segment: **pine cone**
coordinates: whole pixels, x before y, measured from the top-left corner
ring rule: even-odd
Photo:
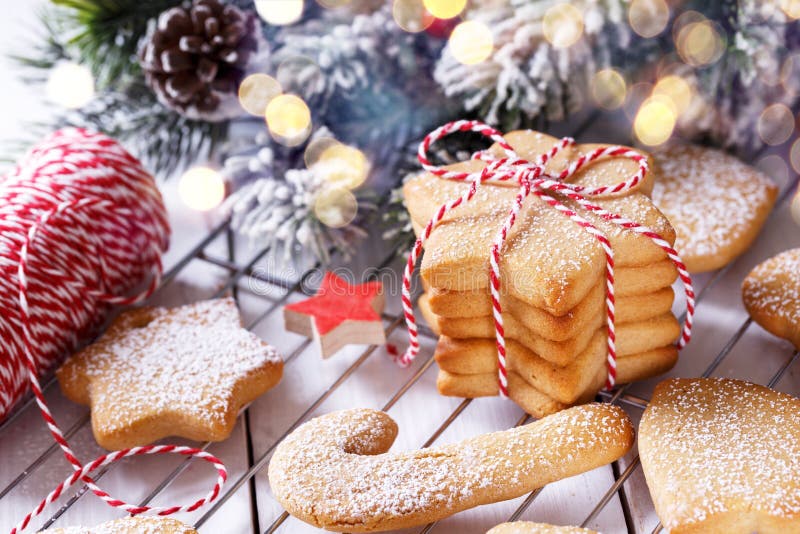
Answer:
[[[147,82],[162,104],[191,118],[206,120],[223,120],[231,117],[220,113],[221,104],[234,97],[251,55],[258,51],[259,43],[257,36],[258,26],[255,14],[217,0],[194,0],[189,7],[176,7],[168,9],[159,16],[155,25],[151,27],[140,50],[139,59]]]

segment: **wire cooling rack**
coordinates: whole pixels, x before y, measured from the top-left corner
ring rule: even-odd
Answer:
[[[423,349],[412,367],[401,371],[388,361],[383,347],[354,347],[328,361],[320,361],[308,339],[281,332],[283,305],[312,292],[319,271],[315,265],[293,276],[277,276],[265,261],[270,249],[251,250],[239,245],[226,221],[217,225],[177,259],[165,275],[156,302],[172,289],[169,305],[196,299],[174,288],[201,275],[215,281],[214,290],[200,298],[233,294],[243,311],[246,326],[277,346],[284,354],[286,369],[282,383],[243,411],[230,445],[205,443],[199,446],[221,456],[233,469],[220,498],[208,507],[180,517],[203,532],[306,532],[313,529],[288,516],[270,494],[265,469],[278,442],[310,417],[341,407],[371,406],[388,411],[401,422],[399,445],[404,448],[427,447],[439,441],[453,441],[475,433],[524,424],[531,419],[511,403],[497,399],[451,399],[435,394],[433,356],[436,336],[422,324]],[[751,267],[770,255],[798,244],[796,227],[787,239],[787,200],[799,177],[790,173],[781,179],[781,194],[758,242],[745,256],[723,269],[697,278],[698,310],[695,338],[671,376],[709,376],[722,373],[798,393],[800,378],[796,378],[798,352],[753,326],[739,304],[738,284]],[[565,490],[561,481],[509,502],[481,508],[404,532],[481,532],[501,521],[523,519],[579,524],[612,532],[655,533],[661,531],[641,474],[639,456],[635,449],[623,459],[574,481]],[[61,460],[59,450],[43,430],[34,401],[26,400],[0,427],[0,526],[9,528],[70,470]],[[166,457],[148,460],[157,464],[141,468],[126,461],[100,470],[94,479],[117,494],[129,496],[133,486],[141,504],[182,501],[205,490],[209,475],[193,462]],[[44,387],[68,438],[87,459],[99,452],[91,437],[89,412],[63,401],[52,377]],[[108,519],[116,513],[93,501],[85,486],[48,509],[40,528],[70,524],[75,517]],[[657,379],[600,393],[599,400],[623,406],[637,424]],[[379,261],[371,279],[400,271],[404,251],[388,250],[378,242],[364,261],[368,265]],[[388,338],[404,347],[404,329],[397,288],[387,287],[390,304],[384,318]],[[569,133],[577,136],[605,126],[604,119],[594,115]],[[678,300],[674,310],[682,316],[686,306]],[[411,438],[401,439],[407,427],[414,427]],[[90,512],[74,513],[78,507],[91,507]],[[413,401],[424,394],[424,405]],[[148,473],[144,484],[136,477]],[[349,267],[360,273],[357,261]],[[757,152],[752,161],[766,156]]]

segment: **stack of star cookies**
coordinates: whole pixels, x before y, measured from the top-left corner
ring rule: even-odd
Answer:
[[[510,397],[529,413],[539,417],[592,398],[604,384],[607,374],[606,299],[606,264],[603,249],[591,234],[532,194],[525,202],[500,254],[501,300],[506,340]],[[439,366],[438,387],[442,394],[469,397],[497,395],[497,353],[489,285],[490,247],[510,210],[517,188],[494,184],[482,186],[473,200],[449,212],[427,240],[420,272],[425,292],[417,303],[430,326],[441,336],[434,356]],[[660,374],[673,366],[678,356],[674,343],[680,334],[680,325],[671,310],[677,272],[663,250],[646,237],[621,228],[583,210],[571,200],[558,198],[588,219],[608,237],[614,250],[616,306],[617,383],[623,383]],[[426,174],[411,179],[404,187],[405,198],[415,230],[421,230],[441,204],[462,195],[467,185]],[[650,227],[670,243],[674,242],[675,234],[668,221],[649,199],[654,177],[651,172],[635,191],[593,201],[603,208]],[[630,159],[611,158],[598,160],[573,176],[572,182],[590,186],[621,183],[632,176],[639,166]],[[531,160],[550,149],[557,139],[535,132],[514,132],[505,136],[521,158]],[[580,145],[563,150],[547,166],[552,175],[599,145]],[[485,163],[470,160],[448,167],[460,171],[475,171]]]

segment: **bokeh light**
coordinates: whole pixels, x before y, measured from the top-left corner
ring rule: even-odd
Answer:
[[[326,8],[333,9],[345,6],[349,4],[353,0],[317,0],[317,3]]]
[[[300,55],[285,58],[278,66],[275,73],[275,77],[285,92],[299,94],[312,94],[318,90],[324,83],[322,72],[318,64],[311,57]]]
[[[423,31],[432,24],[435,19],[426,10],[422,0],[394,0],[392,7],[393,18],[400,28],[411,33],[417,33]]]
[[[208,211],[220,205],[225,197],[225,183],[223,177],[216,171],[207,167],[195,167],[188,170],[180,177],[178,185],[178,194],[185,205],[192,209],[200,211]]]
[[[432,15],[440,19],[449,19],[458,16],[463,11],[466,6],[467,0],[423,0],[423,4],[426,10]]]
[[[86,67],[73,62],[61,62],[50,71],[45,90],[48,99],[65,108],[74,109],[80,108],[89,102],[95,94],[94,81],[91,71]]]
[[[363,184],[367,177],[370,169],[370,164],[364,153],[357,148],[347,145],[337,143],[329,146],[322,151],[313,167],[326,182],[333,186],[354,189]]]
[[[638,112],[643,102],[652,95],[653,84],[645,82],[639,82],[630,86],[627,93],[623,106],[623,110],[626,116],[631,120],[633,120]]]
[[[666,75],[658,81],[653,89],[653,95],[663,96],[667,98],[673,103],[676,113],[679,115],[688,109],[692,101],[693,95],[693,90],[689,83],[682,77],[675,75]]]
[[[283,94],[272,99],[266,107],[265,118],[270,132],[276,140],[288,146],[294,146],[304,141],[310,133],[311,127],[311,116],[309,108],[300,97],[290,94]]]
[[[771,105],[764,109],[759,118],[756,126],[758,134],[764,143],[774,146],[779,145],[787,141],[794,131],[794,117],[790,109],[784,104],[777,103]]]
[[[561,3],[550,7],[545,13],[542,20],[542,28],[545,38],[556,48],[566,48],[576,43],[581,37],[583,33],[583,17],[581,12],[571,4]]]
[[[669,8],[664,0],[632,0],[628,12],[628,19],[632,29],[641,36],[647,38],[653,37],[659,34],[665,29],[669,19]]]
[[[717,61],[723,55],[725,43],[717,25],[707,20],[697,22],[692,22],[682,27],[678,32],[676,42],[676,50],[685,63],[697,67],[708,65]]]
[[[661,145],[669,139],[675,127],[677,118],[673,104],[666,98],[658,96],[654,96],[645,100],[639,109],[634,121],[634,132],[639,140],[644,144],[650,146],[654,146]]]
[[[780,80],[785,91],[791,95],[796,95],[800,94],[800,54],[792,54],[786,58],[781,68],[780,76]]]
[[[309,142],[304,151],[304,161],[307,168],[310,168],[317,163],[322,155],[329,147],[340,144],[338,140],[333,137],[319,137]]]
[[[796,173],[800,174],[800,139],[796,139],[793,143],[790,150],[790,162],[793,168]]]
[[[282,91],[280,83],[275,79],[265,74],[253,74],[246,77],[241,83],[238,90],[238,96],[240,104],[244,110],[253,115],[260,116],[264,116],[268,103],[274,98],[280,95]]]
[[[783,158],[775,154],[771,154],[760,158],[755,164],[755,166],[779,185],[781,186],[789,182],[789,169]]]
[[[449,48],[455,59],[462,64],[470,65],[480,63],[488,58],[491,54],[493,50],[493,39],[491,31],[486,24],[478,21],[466,21],[457,25],[454,29],[449,39]]]
[[[796,19],[800,18],[800,0],[780,0],[780,8],[786,15],[792,19]]]
[[[706,22],[708,19],[700,12],[692,10],[686,10],[676,17],[672,25],[672,35],[673,39],[677,44],[679,32],[685,27],[692,23],[699,22]]]
[[[318,193],[315,200],[313,210],[317,219],[325,225],[332,228],[340,228],[348,225],[354,220],[357,214],[358,206],[357,200],[351,191],[343,187],[324,187]]]
[[[618,71],[609,68],[598,71],[593,77],[591,88],[592,97],[597,104],[602,107],[609,110],[616,109],[622,106],[626,97],[626,83],[623,77]]]
[[[276,25],[288,25],[298,21],[302,15],[304,7],[304,0],[255,0],[254,3],[256,11],[263,20],[269,24]]]

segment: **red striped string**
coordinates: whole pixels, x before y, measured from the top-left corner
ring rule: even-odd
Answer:
[[[453,209],[470,201],[481,185],[513,181],[519,185],[519,190],[504,222],[492,244],[490,252],[490,286],[498,361],[498,383],[501,396],[508,397],[505,335],[500,298],[500,261],[503,247],[526,198],[532,194],[538,197],[593,236],[604,251],[606,262],[607,387],[612,389],[616,382],[616,354],[614,252],[606,235],[584,217],[558,200],[553,194],[560,194],[576,202],[585,210],[620,227],[647,237],[664,251],[677,270],[684,287],[687,309],[681,335],[677,345],[680,350],[690,341],[695,305],[695,297],[690,275],[680,257],[671,245],[656,232],[643,225],[601,208],[589,201],[633,190],[644,178],[648,170],[647,158],[635,150],[621,146],[611,146],[596,149],[570,162],[565,169],[556,175],[549,175],[546,170],[547,163],[563,149],[576,145],[572,138],[562,138],[547,152],[538,156],[533,162],[520,158],[498,130],[480,122],[463,120],[449,123],[431,132],[420,144],[418,158],[424,169],[442,179],[469,182],[470,186],[460,197],[441,205],[420,234],[411,250],[405,267],[402,288],[402,303],[409,336],[409,347],[398,359],[401,365],[408,365],[419,352],[418,331],[411,298],[411,280],[417,260],[436,225]],[[503,150],[504,156],[498,157],[486,150],[472,156],[488,164],[483,170],[473,173],[453,171],[433,165],[428,158],[428,151],[433,143],[454,132],[476,132],[490,139]],[[585,166],[599,159],[610,157],[625,158],[638,163],[638,169],[630,178],[616,184],[594,187],[570,183],[566,181]]]
[[[29,384],[50,433],[73,468],[73,472],[11,530],[13,534],[26,530],[32,519],[74,485],[82,483],[107,504],[133,514],[152,511],[164,516],[181,511],[192,511],[216,499],[227,476],[225,467],[215,456],[195,448],[171,445],[152,445],[111,452],[83,465],[68,443],[46,403],[38,376],[58,363],[59,357],[76,346],[78,340],[95,330],[110,305],[130,305],[146,299],[158,286],[162,269],[161,254],[168,246],[169,227],[163,202],[152,176],[113,139],[76,128],[58,131],[32,150],[0,184],[0,306],[4,310],[0,323],[4,343],[0,351],[0,418],[5,416]],[[128,457],[156,454],[175,454],[201,459],[212,464],[217,471],[217,482],[207,495],[188,506],[150,507],[134,505],[114,497],[96,485],[90,473]],[[134,296],[125,296],[149,276],[149,284]]]

